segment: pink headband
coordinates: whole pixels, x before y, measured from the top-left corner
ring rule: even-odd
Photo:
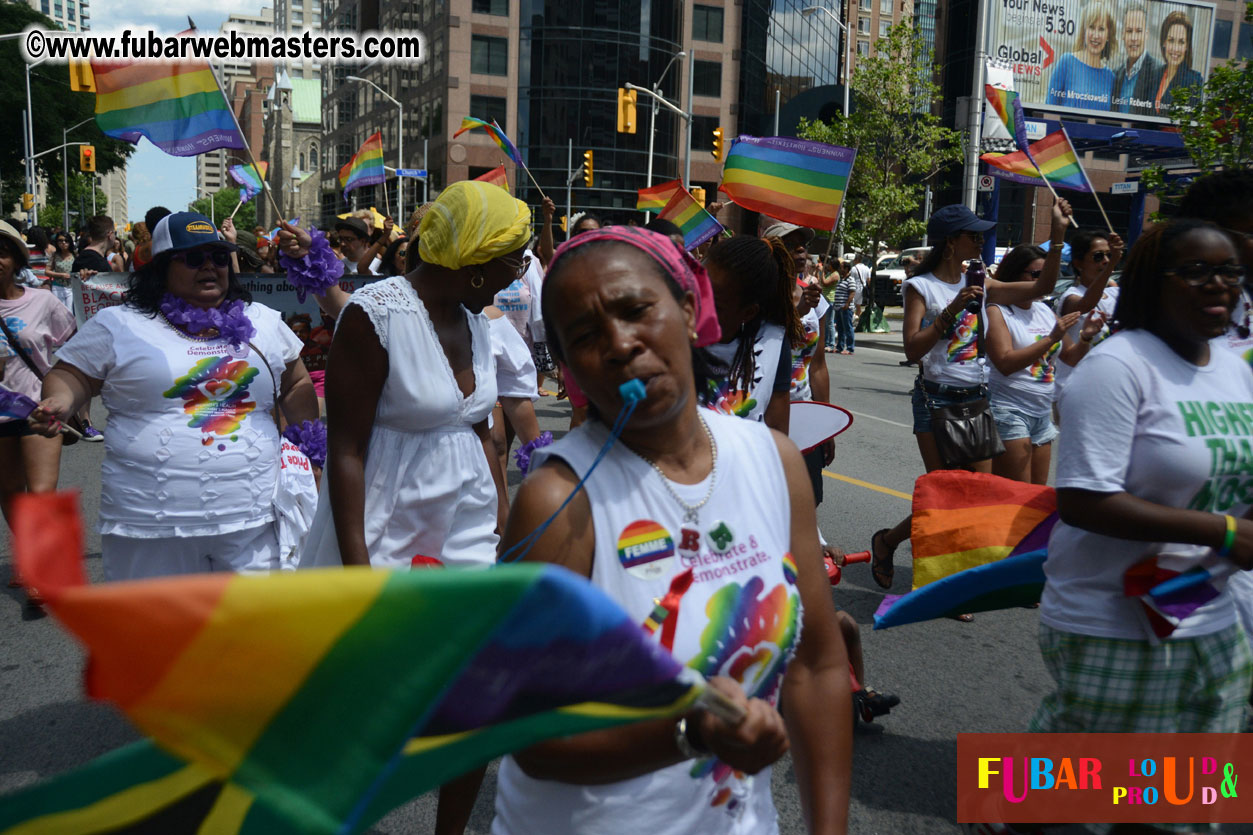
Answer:
[[[686,252],[681,249],[668,237],[639,227],[619,226],[608,226],[578,234],[558,247],[548,269],[551,274],[564,256],[581,246],[598,241],[616,241],[632,246],[648,254],[681,289],[695,296],[695,347],[703,347],[716,343],[722,337],[713,302],[713,294],[708,275],[702,265]]]

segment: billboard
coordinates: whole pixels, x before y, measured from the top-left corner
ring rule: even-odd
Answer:
[[[1210,3],[1150,0],[984,0],[989,3],[988,55],[1014,74],[1014,88],[1027,108],[1110,118],[1168,122],[1168,103],[1175,90],[1202,84],[1207,76],[1214,22],[1214,6]]]

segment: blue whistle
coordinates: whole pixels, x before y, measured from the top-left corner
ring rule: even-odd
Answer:
[[[646,392],[644,384],[637,378],[634,378],[625,382],[619,386],[619,391],[621,395],[626,403],[633,403],[646,400]]]

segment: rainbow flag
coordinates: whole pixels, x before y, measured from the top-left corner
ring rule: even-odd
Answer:
[[[701,206],[695,200],[688,191],[680,186],[657,217],[673,222],[682,230],[684,237],[684,245],[687,250],[694,249],[723,231],[721,224]]]
[[[777,219],[820,230],[830,230],[834,228],[856,157],[856,149],[793,138],[740,136],[733,144],[726,158],[720,189],[733,201],[747,209],[763,213]]]
[[[939,470],[920,477],[915,484],[911,538],[913,553],[913,591],[903,596],[887,595],[875,615],[875,629],[967,613],[1015,607],[1038,602],[1044,581],[1043,567],[1049,534],[1057,520],[1055,493],[1052,488],[1009,480],[988,474]]]
[[[231,166],[228,170],[229,175],[242,186],[240,190],[240,201],[245,202],[249,201],[263,190],[263,182],[268,170],[268,162],[258,162],[255,167],[251,164]]]
[[[544,739],[672,715],[688,709],[704,690],[703,681],[655,643],[616,603],[582,578],[553,565],[521,563],[481,571],[332,569],[257,576],[205,574],[88,586],[82,568],[82,527],[73,493],[31,495],[15,516],[14,551],[23,577],[45,593],[50,611],[87,647],[87,694],[114,702],[150,740],[114,752],[80,772],[0,798],[0,832],[95,832],[145,824],[154,831],[170,831],[169,815],[189,814],[196,823],[176,830],[227,833],[352,833],[364,831],[391,808],[486,761]]]
[[[383,159],[381,133],[377,132],[366,139],[354,156],[339,170],[339,180],[345,196],[356,188],[382,183],[386,180]]]
[[[245,148],[245,143],[208,63],[204,61],[186,61],[165,63],[92,60],[91,65],[96,85],[95,122],[106,135],[137,145],[142,135],[168,155],[193,156],[220,148]]]
[[[1040,174],[1056,187],[1091,193],[1092,189],[1082,168],[1076,153],[1064,129],[1049,134],[1041,140],[1030,144],[1027,150],[1007,154],[993,153],[982,154],[981,159],[989,165],[988,173],[1003,179],[1029,185],[1046,186]]]
[[[506,156],[517,165],[526,168],[520,153],[501,128],[494,121],[490,123],[473,117],[464,117],[459,130],[454,133],[454,139],[469,130],[476,128],[482,128],[497,145]]]
[[[509,192],[509,186],[504,165],[502,164],[485,174],[475,178],[475,180],[497,185]]]
[[[682,180],[677,179],[648,188],[638,189],[637,206],[637,211],[659,212],[666,207],[670,200],[682,187]]]
[[[1014,91],[987,84],[985,90],[987,105],[997,118],[1004,133],[1011,137],[1013,144],[1019,150],[1026,152],[1030,146],[1026,131],[1025,116],[1019,95]],[[985,138],[989,132],[985,129]],[[997,130],[998,135],[1003,131]]]

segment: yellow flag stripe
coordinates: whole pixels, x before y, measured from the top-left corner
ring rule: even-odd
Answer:
[[[227,783],[209,813],[202,822],[197,835],[215,835],[219,833],[237,833],[242,826],[254,799],[254,794],[234,783]]]
[[[841,190],[807,184],[753,171],[744,171],[740,169],[726,169],[724,173],[723,184],[734,183],[743,183],[774,191],[786,196],[832,205],[841,201],[843,194]]]
[[[96,112],[102,113],[181,98],[185,96],[219,90],[210,72],[206,71],[161,78],[124,88],[115,92],[107,93],[97,93]]]

